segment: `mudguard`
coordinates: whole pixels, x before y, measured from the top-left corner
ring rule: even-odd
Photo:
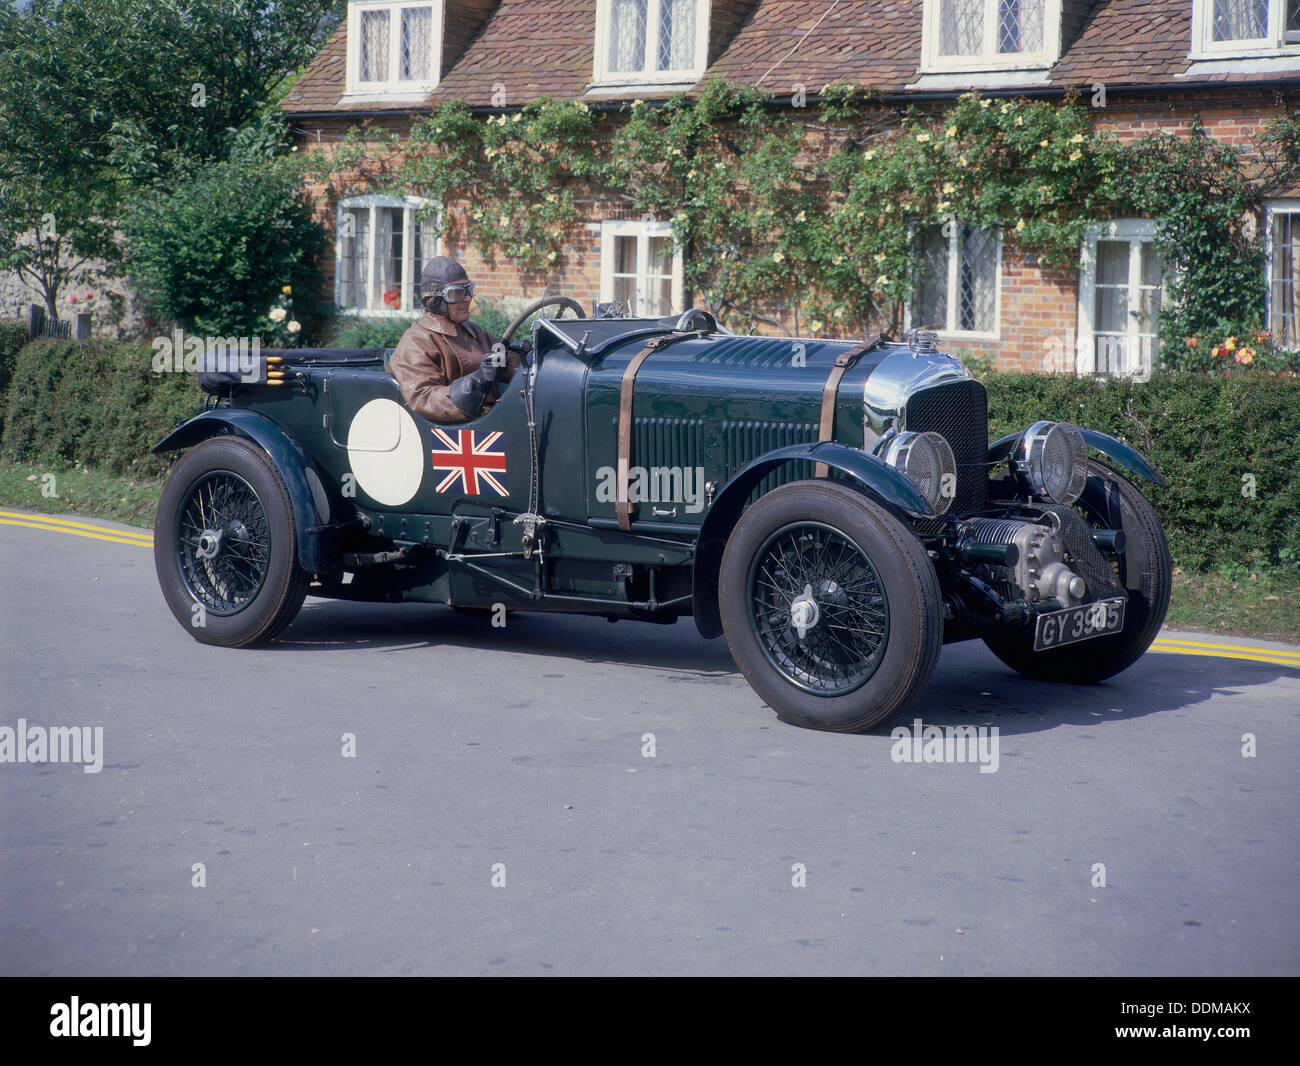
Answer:
[[[1169,484],[1141,453],[1124,442],[1095,430],[1078,427],[1087,445],[1103,455],[1127,472],[1163,487]],[[1012,433],[990,444],[988,455],[990,464],[997,463],[1009,457],[1023,433]]]
[[[150,450],[155,453],[185,449],[222,433],[232,433],[250,440],[260,446],[275,466],[284,482],[293,508],[300,565],[306,572],[324,574],[338,569],[338,527],[333,521],[329,497],[306,452],[276,424],[261,414],[237,408],[218,408],[204,411],[180,425]]]
[[[759,457],[739,470],[722,490],[709,509],[697,539],[693,577],[693,612],[698,631],[708,639],[723,633],[718,603],[717,577],[726,540],[752,492],[762,480],[782,466],[800,460],[822,463],[849,476],[859,485],[866,495],[889,508],[919,517],[932,517],[935,513],[912,482],[892,467],[867,452],[832,442],[816,442],[788,446]]]

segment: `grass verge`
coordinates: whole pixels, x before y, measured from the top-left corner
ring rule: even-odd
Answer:
[[[0,462],[0,506],[26,508],[50,514],[72,514],[116,521],[145,528],[152,528],[164,479],[133,479],[82,467],[48,469],[36,464]]]
[[[1300,568],[1282,568],[1252,571],[1237,566],[1218,573],[1189,573],[1175,566],[1171,606],[1166,623],[1170,628],[1222,635],[1238,635],[1300,644]],[[47,470],[32,464],[0,463],[0,506],[28,508],[48,513],[71,513],[151,528],[164,479],[132,479],[83,468]],[[58,495],[48,496],[42,492],[48,485]]]

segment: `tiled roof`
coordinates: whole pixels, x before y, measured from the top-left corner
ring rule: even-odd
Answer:
[[[541,96],[571,97],[581,95],[592,78],[596,4],[591,0],[502,0],[477,38],[432,95],[431,100],[463,99],[475,106],[490,106],[496,84],[504,85],[507,105],[516,106]]]
[[[871,88],[898,89],[916,73],[921,53],[921,4],[904,0],[842,0],[836,5],[795,0],[763,0],[709,73],[741,84],[770,86],[778,93],[789,93],[793,84],[803,84],[811,94],[835,79],[849,79]]]
[[[883,92],[904,92],[917,78],[922,46],[922,3],[918,0],[757,0],[749,5],[727,0],[726,29],[735,33],[730,42],[714,41],[710,51],[717,56],[707,73],[741,84],[760,84],[783,96],[801,83],[811,95],[828,82],[843,78]],[[506,106],[517,106],[541,96],[579,97],[591,87],[596,0],[499,0],[484,24],[447,55],[451,66],[426,103],[460,98],[475,106],[493,106],[496,87],[504,87]],[[1127,86],[1178,86],[1188,66],[1193,0],[1066,0],[1071,12],[1063,57],[1051,71],[1045,84],[1063,86],[1104,83],[1112,92]],[[345,29],[340,27],[286,98],[281,108],[292,113],[368,110],[408,110],[422,105],[405,102],[338,104],[345,87]],[[1198,75],[1194,69],[1187,81],[1217,80],[1239,82],[1285,77],[1300,83],[1300,60],[1287,72]],[[1029,72],[1023,84],[1044,84],[1041,72]],[[638,88],[633,95],[647,99],[656,93]],[[970,75],[970,84],[979,85],[980,75]]]
[[[1093,9],[1080,35],[1053,70],[1052,81],[1058,83],[1148,84],[1166,82],[1187,68],[1192,35],[1192,0],[1104,0]]]

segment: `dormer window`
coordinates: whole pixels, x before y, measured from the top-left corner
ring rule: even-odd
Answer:
[[[924,0],[923,69],[932,72],[951,72],[975,70],[1009,70],[1052,66],[1059,58],[1061,0]]]
[[[1193,54],[1202,57],[1267,53],[1300,47],[1300,0],[1194,0],[1193,23]]]
[[[594,82],[605,85],[627,85],[673,83],[693,84],[703,73],[706,59],[710,0],[597,0],[597,17]]]
[[[438,85],[440,70],[443,11],[443,0],[421,3],[369,0],[348,5],[347,95],[353,97],[411,97],[419,100]]]

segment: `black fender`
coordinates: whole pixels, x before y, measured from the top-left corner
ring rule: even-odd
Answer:
[[[1168,482],[1141,453],[1124,442],[1101,432],[1083,427],[1078,427],[1087,445],[1103,455],[1125,471],[1162,487],[1167,487]],[[1004,436],[990,445],[988,455],[990,465],[1008,459],[1024,431]]]
[[[260,446],[275,466],[284,482],[293,508],[300,565],[308,573],[327,574],[339,569],[338,527],[333,518],[334,510],[323,482],[303,448],[270,419],[251,411],[235,408],[218,408],[204,411],[180,425],[151,449],[154,454],[192,447],[206,439],[225,433],[241,436]]]
[[[738,471],[721,491],[710,507],[697,537],[693,574],[693,612],[697,628],[704,638],[717,637],[723,633],[718,601],[718,574],[726,541],[750,495],[762,480],[782,466],[798,461],[817,462],[848,475],[866,495],[892,510],[919,517],[933,517],[935,513],[915,485],[902,474],[878,458],[862,450],[831,442],[815,442],[784,447],[753,460]]]

